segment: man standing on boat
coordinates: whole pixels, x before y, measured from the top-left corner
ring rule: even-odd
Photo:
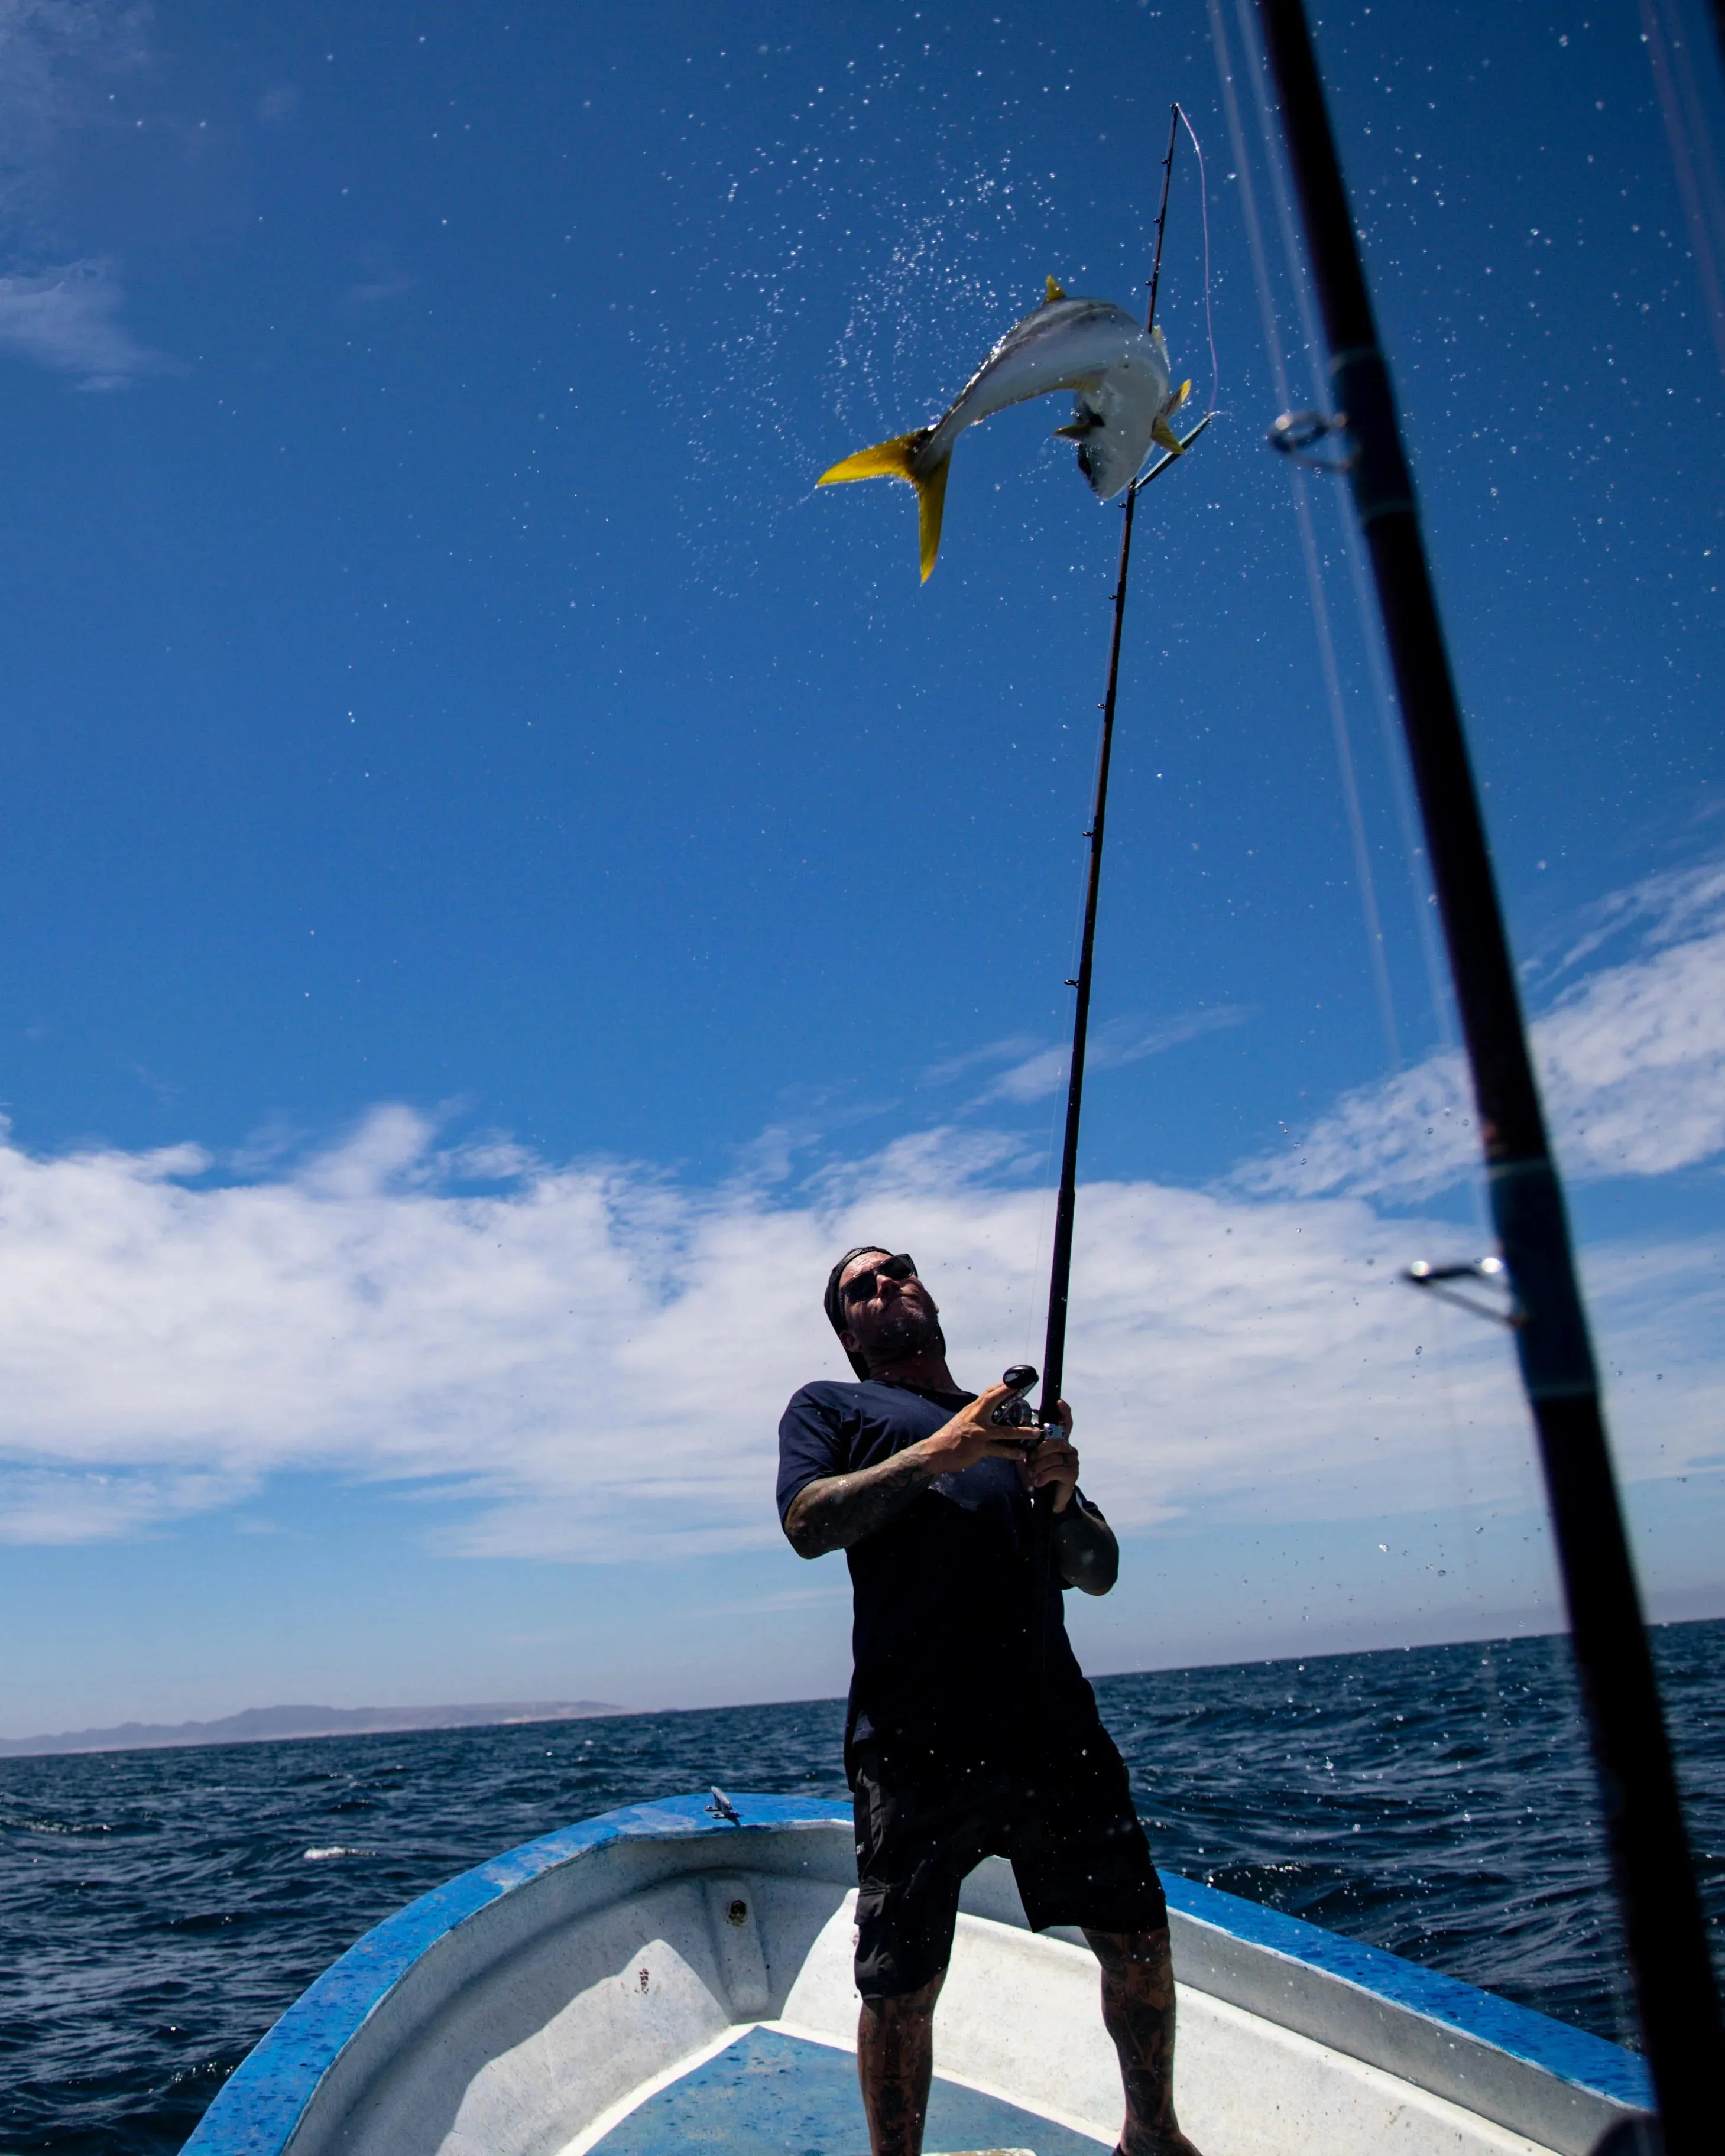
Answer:
[[[859,2073],[875,2156],[920,2156],[932,2067],[932,2020],[953,1941],[960,1882],[988,1854],[1009,1856],[1032,1926],[1078,1925],[1101,1962],[1102,2018],[1119,2054],[1127,2104],[1119,2156],[1199,2156],[1177,2125],[1173,2097],[1174,1991],[1164,1900],[1118,1753],[1102,1725],[1065,1631],[1061,1586],[1105,1594],[1118,1575],[1118,1544],[1100,1512],[1079,1491],[1070,1414],[1027,1455],[1021,1435],[990,1422],[1008,1388],[969,1394],[949,1372],[937,1306],[909,1256],[859,1245],[829,1276],[824,1306],[860,1382],[816,1381],[793,1396],[780,1424],[779,1512],[788,1539],[805,1558],[845,1549],[854,1583],[854,1670],[845,1732],[845,1768],[855,1799],[858,1868]],[[1033,1560],[1034,1493],[1052,1491],[1052,1572]]]

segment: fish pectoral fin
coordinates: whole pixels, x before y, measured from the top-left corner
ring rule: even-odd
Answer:
[[[1065,299],[1067,295],[1064,290],[1051,275],[1045,278],[1045,305],[1052,305]]]
[[[816,483],[822,485],[878,477],[897,478],[914,485],[920,485],[912,468],[915,454],[927,437],[929,429],[923,429],[871,446],[852,454],[824,472]]]
[[[1165,418],[1159,416],[1152,427],[1152,437],[1157,444],[1173,456],[1184,454],[1184,446]]]
[[[950,455],[944,457],[923,477],[916,480],[919,501],[919,530],[921,580],[926,583],[935,565],[941,540],[944,500],[950,465]]]
[[[1167,414],[1170,415],[1184,405],[1190,393],[1192,383],[1189,378],[1182,383],[1167,407]]]

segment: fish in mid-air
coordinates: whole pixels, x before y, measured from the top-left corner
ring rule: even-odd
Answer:
[[[919,501],[922,577],[926,582],[937,557],[950,456],[963,429],[1015,403],[1066,389],[1076,393],[1074,418],[1055,433],[1076,443],[1079,466],[1096,494],[1105,501],[1130,485],[1153,442],[1174,454],[1183,447],[1168,422],[1190,392],[1189,380],[1175,391],[1162,330],[1148,331],[1132,316],[1107,300],[1068,297],[1050,276],[1045,300],[1005,333],[939,420],[857,453],[825,471],[817,484],[826,485],[876,477],[900,478],[916,487]]]

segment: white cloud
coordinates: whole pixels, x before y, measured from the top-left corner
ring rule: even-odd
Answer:
[[[162,371],[167,362],[138,341],[120,318],[125,295],[107,264],[85,259],[31,275],[0,276],[0,350],[49,368],[78,375],[84,389],[103,390],[123,387],[140,372]]]
[[[1635,955],[1574,981],[1531,1026],[1533,1050],[1559,1160],[1571,1178],[1658,1174],[1708,1160],[1725,1147],[1725,867],[1715,862],[1698,870],[1655,878],[1607,901],[1556,971],[1559,978],[1611,936],[1628,930],[1640,936]],[[1401,1201],[1429,1194],[1464,1178],[1479,1163],[1472,1100],[1461,1055],[1440,1053],[1382,1083],[1348,1094],[1289,1151],[1247,1166],[1235,1178],[1236,1188],[1256,1194],[1305,1196],[1341,1192]]]
[[[0,1386],[8,1403],[0,1463],[0,1536],[58,1542],[132,1533],[253,1495],[272,1473],[295,1468],[400,1485],[428,1498],[427,1532],[454,1553],[601,1560],[770,1543],[776,1419],[798,1383],[845,1371],[818,1303],[832,1254],[867,1236],[916,1250],[941,1294],[957,1368],[977,1381],[1039,1349],[1047,1205],[1042,1193],[999,1187],[1016,1142],[985,1133],[921,1135],[774,1204],[750,1186],[694,1193],[644,1170],[439,1150],[426,1119],[391,1106],[302,1168],[240,1186],[215,1184],[198,1149],[40,1158],[0,1146]],[[1069,1367],[1091,1483],[1122,1525],[1138,1527],[1183,1510],[1215,1517],[1334,1517],[1455,1502],[1460,1479],[1481,1502],[1527,1502],[1526,1435],[1504,1335],[1475,1321],[1445,1317],[1394,1278],[1414,1232],[1353,1198],[1255,1199],[1133,1183],[1084,1189]],[[1674,1247],[1598,1257],[1605,1317],[1635,1408],[1619,1433],[1628,1473],[1671,1473],[1717,1447],[1719,1253]],[[501,1193],[464,1194],[459,1178],[505,1168],[513,1178]]]
[[[818,1306],[832,1254],[865,1238],[915,1250],[941,1296],[957,1370],[974,1382],[1040,1353],[1050,1207],[1028,1140],[984,1127],[926,1131],[793,1183],[785,1132],[725,1187],[695,1190],[640,1165],[547,1163],[497,1132],[445,1144],[427,1116],[384,1105],[337,1145],[297,1161],[286,1132],[222,1164],[198,1147],[39,1158],[0,1141],[0,1538],[61,1543],[157,1531],[189,1512],[242,1503],[290,1469],[387,1484],[422,1498],[426,1533],[455,1553],[599,1560],[769,1544],[777,1417],[797,1383],[845,1368]],[[1455,1239],[1373,1209],[1452,1181],[1472,1166],[1471,1112],[1454,1058],[1440,1058],[1340,1101],[1299,1147],[1207,1191],[1138,1182],[1082,1189],[1068,1369],[1091,1484],[1125,1527],[1168,1518],[1325,1520],[1455,1505],[1524,1506],[1534,1501],[1524,1415],[1503,1331],[1439,1309],[1398,1277],[1411,1257],[1450,1255]],[[1725,1138],[1725,874],[1712,867],[1642,884],[1602,906],[1548,975],[1564,987],[1536,1026],[1537,1051],[1571,1172],[1652,1175],[1713,1156]],[[1719,1460],[1725,1269],[1714,1243],[1666,1240],[1584,1252],[1625,1475],[1662,1477]],[[1230,1009],[1103,1039],[1122,1061],[1242,1015]],[[1022,1088],[1043,1050],[1023,1040],[999,1043],[936,1076],[1001,1065]]]

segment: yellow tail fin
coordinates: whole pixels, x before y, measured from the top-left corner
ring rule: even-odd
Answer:
[[[921,581],[927,583],[935,564],[941,540],[944,500],[950,466],[950,456],[943,457],[918,485]]]
[[[916,449],[926,437],[926,429],[880,443],[856,453],[829,469],[816,483],[822,485],[882,476],[899,478],[915,485],[911,462]]]
[[[881,443],[856,453],[825,471],[816,484],[824,485],[879,477],[898,478],[914,486],[918,494],[922,578],[926,583],[934,566],[940,542],[945,492],[951,457],[944,457],[927,472],[920,474],[913,468],[916,453],[927,439],[929,430],[925,429]]]

